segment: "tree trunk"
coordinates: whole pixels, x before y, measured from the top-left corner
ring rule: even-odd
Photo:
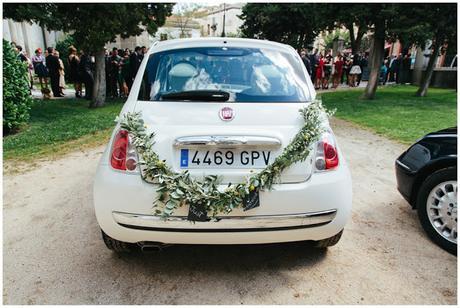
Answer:
[[[350,41],[352,52],[353,55],[358,53],[361,43],[363,37],[365,33],[364,28],[363,26],[358,26],[358,30],[356,35],[355,37],[354,30],[354,23],[350,23],[352,24],[347,24],[346,27],[348,29],[350,36]]]
[[[104,49],[99,50],[95,56],[96,64],[96,68],[94,82],[93,94],[92,101],[89,107],[100,107],[105,105],[106,95],[106,88],[105,63],[105,53]]]
[[[438,54],[440,46],[440,40],[436,37],[435,40],[433,48],[434,49],[430,57],[429,62],[426,69],[424,73],[418,89],[416,93],[416,96],[423,97],[427,95],[428,88],[430,84],[435,64]]]
[[[346,27],[349,31],[350,38],[350,42],[353,56],[356,53],[354,29],[354,23],[349,23],[351,24],[347,24]]]
[[[359,26],[358,29],[358,31],[355,39],[354,46],[352,44],[352,53],[355,54],[360,50],[361,46],[361,42],[364,35],[363,27]]]
[[[376,90],[379,82],[380,72],[381,66],[383,61],[384,53],[385,35],[385,31],[384,24],[376,24],[372,41],[369,60],[369,65],[370,71],[368,83],[363,94],[363,99],[374,99]]]

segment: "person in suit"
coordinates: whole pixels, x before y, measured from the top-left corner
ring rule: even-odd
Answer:
[[[311,70],[312,72],[310,77],[311,77],[312,82],[316,81],[315,80],[316,71],[318,60],[319,60],[317,56],[317,52],[316,50],[312,50],[309,56]]]
[[[137,73],[139,69],[140,65],[140,64],[142,61],[143,55],[141,55],[142,49],[141,47],[137,46],[136,46],[134,51],[130,56],[130,62],[129,60],[130,65],[131,81],[129,85],[128,83],[129,90],[131,90],[131,87]]]
[[[79,69],[79,73],[85,86],[85,94],[84,98],[88,100],[92,99],[94,80],[92,71],[91,67],[92,65],[90,56],[82,50],[81,51],[81,55],[79,64],[78,69]]]
[[[147,51],[148,51],[146,46],[142,46],[141,49],[141,61],[142,61],[144,57],[147,53]]]
[[[307,56],[307,52],[304,50],[302,50],[301,53],[301,58],[306,68],[309,75],[311,76],[312,74],[312,70],[310,60]]]
[[[122,59],[118,54],[118,50],[115,46],[112,51],[112,53],[109,59],[109,84],[110,91],[109,91],[111,98],[115,98],[119,95],[117,86],[118,84],[121,63]],[[120,95],[121,93],[121,87],[120,89]]]
[[[52,47],[47,47],[48,55],[46,58],[46,65],[48,69],[53,96],[56,97],[63,97],[65,96],[61,94],[61,91],[59,85],[60,73],[60,69],[59,58],[54,55],[54,48]]]

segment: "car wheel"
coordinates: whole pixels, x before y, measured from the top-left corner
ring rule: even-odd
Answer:
[[[417,198],[417,209],[420,222],[425,231],[432,240],[441,247],[453,254],[457,255],[457,194],[458,190],[457,181],[457,169],[453,167],[439,170],[430,175],[421,185]]]
[[[132,245],[129,243],[124,242],[116,240],[112,238],[106,234],[101,230],[103,240],[108,249],[112,250],[118,253],[122,253],[131,252]]]
[[[339,241],[342,235],[343,231],[342,229],[339,233],[329,238],[324,239],[322,240],[316,241],[315,246],[315,247],[320,248],[325,248],[336,245]]]

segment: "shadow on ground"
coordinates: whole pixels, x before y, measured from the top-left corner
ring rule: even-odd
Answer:
[[[138,270],[143,271],[147,270],[168,269],[170,274],[183,275],[184,272],[191,271],[206,271],[215,274],[231,271],[235,273],[240,272],[268,270],[293,269],[297,267],[309,267],[314,266],[321,262],[326,257],[327,249],[318,249],[313,247],[311,243],[301,242],[293,242],[295,243],[252,245],[175,245],[167,247],[157,252],[144,253],[137,250],[129,254],[122,254],[112,253],[111,258],[112,262],[117,263],[121,266],[129,263],[133,270]]]

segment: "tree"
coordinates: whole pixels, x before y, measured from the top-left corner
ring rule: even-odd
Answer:
[[[400,39],[404,42],[404,38],[416,39],[418,31],[411,35],[409,33],[416,28],[419,22],[418,17],[412,14],[413,8],[418,4],[388,3],[376,3],[374,4],[369,4],[369,13],[368,28],[371,33],[371,45],[369,59],[369,65],[370,69],[369,80],[363,94],[363,99],[374,99],[379,80],[381,66],[383,62],[385,42]]]
[[[15,131],[28,121],[29,117],[29,112],[32,101],[29,88],[30,84],[28,79],[27,64],[21,61],[9,42],[3,39],[3,129],[4,133],[10,133]]]
[[[375,4],[369,5],[374,11],[371,15],[370,23],[372,24],[371,30],[373,31],[372,46],[370,56],[370,61],[371,71],[368,84],[365,90],[363,97],[369,99],[374,98],[383,57],[384,44],[386,40],[391,41],[399,40],[403,46],[420,45],[424,45],[427,39],[433,40],[433,54],[432,54],[418,91],[416,95],[421,96],[425,96],[430,82],[435,62],[440,47],[447,41],[452,42],[452,45],[456,46],[456,23],[457,19],[456,4],[443,4],[433,3],[425,4],[421,3],[417,4],[390,3],[388,4]]]
[[[425,42],[427,40],[431,40],[432,44],[431,46],[432,52],[426,69],[424,73],[418,89],[415,96],[426,96],[432,77],[436,59],[437,59],[440,48],[445,44],[454,48],[457,44],[456,40],[457,32],[457,7],[456,3],[432,3],[430,4],[421,4],[417,6],[416,13],[424,23],[423,31],[420,32],[419,39],[419,43]]]
[[[171,16],[166,23],[166,26],[179,28],[180,31],[179,36],[181,38],[185,38],[190,36],[190,28],[193,18],[193,12],[191,11],[182,11],[178,13]]]
[[[320,22],[322,29],[331,31],[337,28],[345,27],[348,30],[352,54],[356,54],[360,49],[362,39],[368,30],[371,11],[369,4],[345,3],[331,3],[333,4],[324,3],[315,6],[315,12],[317,20]]]
[[[301,4],[284,4],[278,3],[264,4],[254,3],[243,6],[243,14],[239,17],[245,20],[241,28],[244,36],[274,40],[289,44],[298,49],[305,46],[314,39],[321,30],[333,30],[345,26],[349,30],[353,53],[358,51],[363,35],[368,32],[372,32],[372,39],[369,65],[371,66],[369,81],[363,96],[368,99],[373,99],[378,83],[381,64],[383,60],[385,40],[389,38],[390,30],[396,27],[400,11],[400,4],[390,3],[354,4],[350,3],[342,4],[309,3]]]
[[[124,38],[139,35],[145,30],[153,35],[171,13],[173,4],[165,3],[49,3],[42,4],[38,3],[24,4],[20,3],[4,3],[4,18],[10,18],[16,21],[33,21],[51,30],[59,30],[71,33],[78,47],[95,54],[96,63],[95,84],[91,107],[104,106],[106,89],[105,78],[105,55],[104,46],[109,42],[115,41],[117,34]]]
[[[245,37],[264,39],[285,43],[290,45],[297,49],[306,47],[313,42],[314,38],[319,34],[320,26],[315,17],[315,6],[318,4],[299,3],[291,4],[275,3],[248,3],[243,8],[240,17],[244,22],[241,28],[241,34]]]

